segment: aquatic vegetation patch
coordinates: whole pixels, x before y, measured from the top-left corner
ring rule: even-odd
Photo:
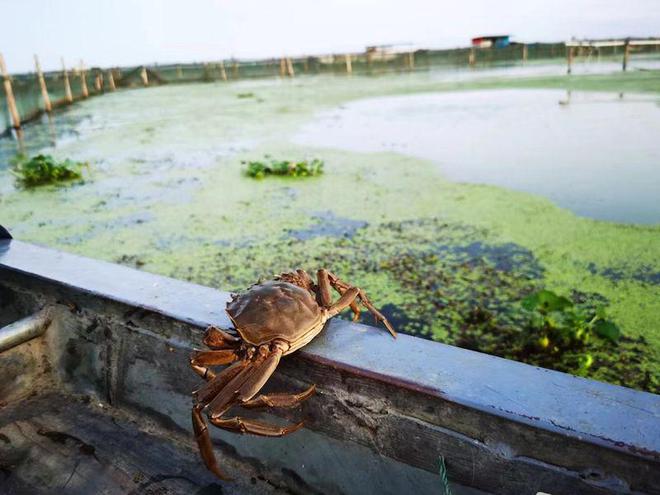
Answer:
[[[83,179],[82,170],[85,168],[89,169],[89,164],[85,162],[78,162],[67,159],[59,161],[50,155],[44,155],[40,154],[29,158],[25,155],[19,154],[14,157],[11,163],[11,171],[20,185],[26,188],[30,188],[49,184],[53,184]]]
[[[242,161],[241,163],[246,166],[246,174],[252,178],[261,179],[269,175],[273,175],[293,177],[308,177],[321,175],[323,172],[324,162],[319,159],[304,160],[298,161],[267,159],[267,157],[262,161]]]
[[[239,292],[261,277],[265,278],[300,266],[312,272],[321,267],[329,268],[342,277],[368,289],[368,294],[401,332],[528,363],[645,390],[658,390],[659,384],[653,366],[650,349],[645,339],[618,335],[618,328],[607,314],[608,300],[597,293],[585,293],[575,289],[565,298],[550,292],[545,286],[542,266],[532,253],[517,244],[488,242],[489,233],[479,228],[429,218],[364,225],[351,236],[320,235],[293,239],[287,236],[275,240],[218,246],[190,254],[197,259],[196,265],[179,266],[174,276]],[[364,315],[364,323],[373,323],[368,315]]]

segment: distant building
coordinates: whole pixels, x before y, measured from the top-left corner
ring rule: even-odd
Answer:
[[[489,48],[493,47],[498,48],[502,48],[508,46],[510,43],[510,35],[492,35],[488,36],[483,36],[472,38],[472,46],[480,48]]]
[[[399,53],[408,53],[414,50],[412,43],[400,43],[398,44],[388,44],[368,46],[366,48],[367,57],[371,60],[382,60],[384,61],[394,59]]]

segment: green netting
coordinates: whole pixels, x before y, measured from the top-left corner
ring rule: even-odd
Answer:
[[[512,44],[506,47],[481,49],[461,48],[446,50],[415,50],[412,62],[409,53],[376,53],[369,55],[363,53],[351,56],[351,68],[353,73],[371,75],[414,70],[429,70],[446,67],[466,67],[471,63],[478,67],[566,57],[565,43],[535,43],[526,45]],[[225,60],[205,63],[176,64],[112,69],[116,87],[144,86],[144,69],[149,84],[207,82],[253,78],[276,77],[281,74],[280,58],[254,61]],[[43,111],[44,106],[36,74],[20,74],[12,76],[13,88],[21,121],[28,121]],[[292,60],[292,67],[296,75],[313,74],[344,74],[347,70],[345,55],[320,57],[312,56]],[[623,47],[603,47],[598,49],[580,48],[574,51],[576,64],[586,60],[590,61],[622,56]],[[48,92],[54,107],[65,103],[64,77],[60,71],[44,74]],[[108,91],[108,70],[93,68],[85,72],[89,96]],[[82,97],[82,88],[80,72],[75,71],[68,74],[74,100]],[[0,92],[0,131],[11,127],[4,92]],[[633,54],[660,53],[660,46],[641,46],[634,49]],[[95,80],[98,74],[103,74],[104,84],[100,90],[95,89]],[[285,75],[289,71],[284,67]]]

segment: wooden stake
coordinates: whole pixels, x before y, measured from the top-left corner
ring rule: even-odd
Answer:
[[[285,77],[286,73],[286,64],[285,59],[283,56],[280,60],[280,77]]]
[[[287,72],[289,77],[293,77],[296,75],[295,74],[291,58],[287,58],[286,60],[287,66]]]
[[[573,57],[573,47],[567,47],[567,53],[566,51],[567,57],[567,75],[571,75],[572,71]]]
[[[180,64],[177,68],[176,72],[177,74],[177,78],[180,79],[182,78],[182,70]]]
[[[82,60],[80,62],[80,70],[81,86],[82,96],[86,99],[89,95],[87,86],[86,75],[84,68],[84,64]]]
[[[65,101],[68,103],[72,103],[73,99],[68,73],[66,67],[63,57],[61,59],[63,73],[65,93]]]
[[[233,64],[232,73],[232,77],[235,79],[237,79],[239,74],[239,67],[237,61],[234,61]]]
[[[522,47],[522,59],[523,63],[527,62],[528,58],[528,48],[526,44],[523,44]]]
[[[414,52],[412,51],[408,53],[408,68],[413,71],[415,62],[414,61]]]
[[[148,75],[147,71],[145,67],[142,67],[140,72],[140,76],[142,80],[144,86],[148,86],[149,84]]]
[[[349,54],[345,54],[345,59],[346,71],[348,75],[352,74],[352,66],[351,55]]]
[[[471,47],[468,57],[468,63],[472,68],[476,63],[476,51],[474,47],[472,49]]]
[[[630,53],[630,44],[628,39],[626,39],[624,46],[623,55],[622,70],[625,72],[627,69]]]
[[[227,81],[228,80],[227,75],[225,68],[224,62],[221,59],[220,64],[220,71],[221,77],[223,81]]]
[[[34,58],[36,71],[39,84],[41,91],[42,97],[44,104],[44,110],[47,112],[51,112],[52,108],[45,81],[43,74],[41,70],[38,58],[35,53]]]
[[[113,72],[112,70],[108,70],[107,72],[108,84],[109,88],[111,91],[115,91],[116,89],[115,83],[114,80]]]
[[[0,53],[0,71],[2,75],[5,94],[9,111],[13,126],[16,129],[20,129],[21,123],[14,96],[11,83],[11,80],[6,68],[3,56]]]

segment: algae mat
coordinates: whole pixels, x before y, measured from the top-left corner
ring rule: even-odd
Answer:
[[[587,306],[604,305],[625,336],[618,344],[602,342],[591,349],[595,362],[582,375],[653,391],[658,391],[660,291],[660,226],[622,225],[579,217],[544,198],[495,186],[459,183],[448,180],[433,162],[392,152],[362,153],[293,143],[294,136],[318,113],[360,98],[383,95],[490,87],[559,87],[567,83],[583,89],[657,91],[657,81],[646,74],[507,81],[495,80],[456,84],[440,82],[427,73],[374,78],[309,77],[296,79],[172,86],[121,92],[87,101],[56,117],[58,145],[44,150],[59,156],[92,162],[92,172],[85,183],[23,191],[16,189],[9,172],[0,165],[0,221],[18,238],[228,290],[240,290],[258,279],[298,266],[312,271],[322,266],[363,287],[403,331],[496,354],[509,355],[503,343],[525,325],[520,299],[541,288],[549,288]],[[265,154],[282,159],[323,158],[325,175],[302,180],[278,178],[256,181],[243,175],[241,160],[262,158]],[[520,354],[512,356],[536,364],[578,373],[577,356],[567,352],[560,360]],[[25,134],[47,134],[36,126]]]

